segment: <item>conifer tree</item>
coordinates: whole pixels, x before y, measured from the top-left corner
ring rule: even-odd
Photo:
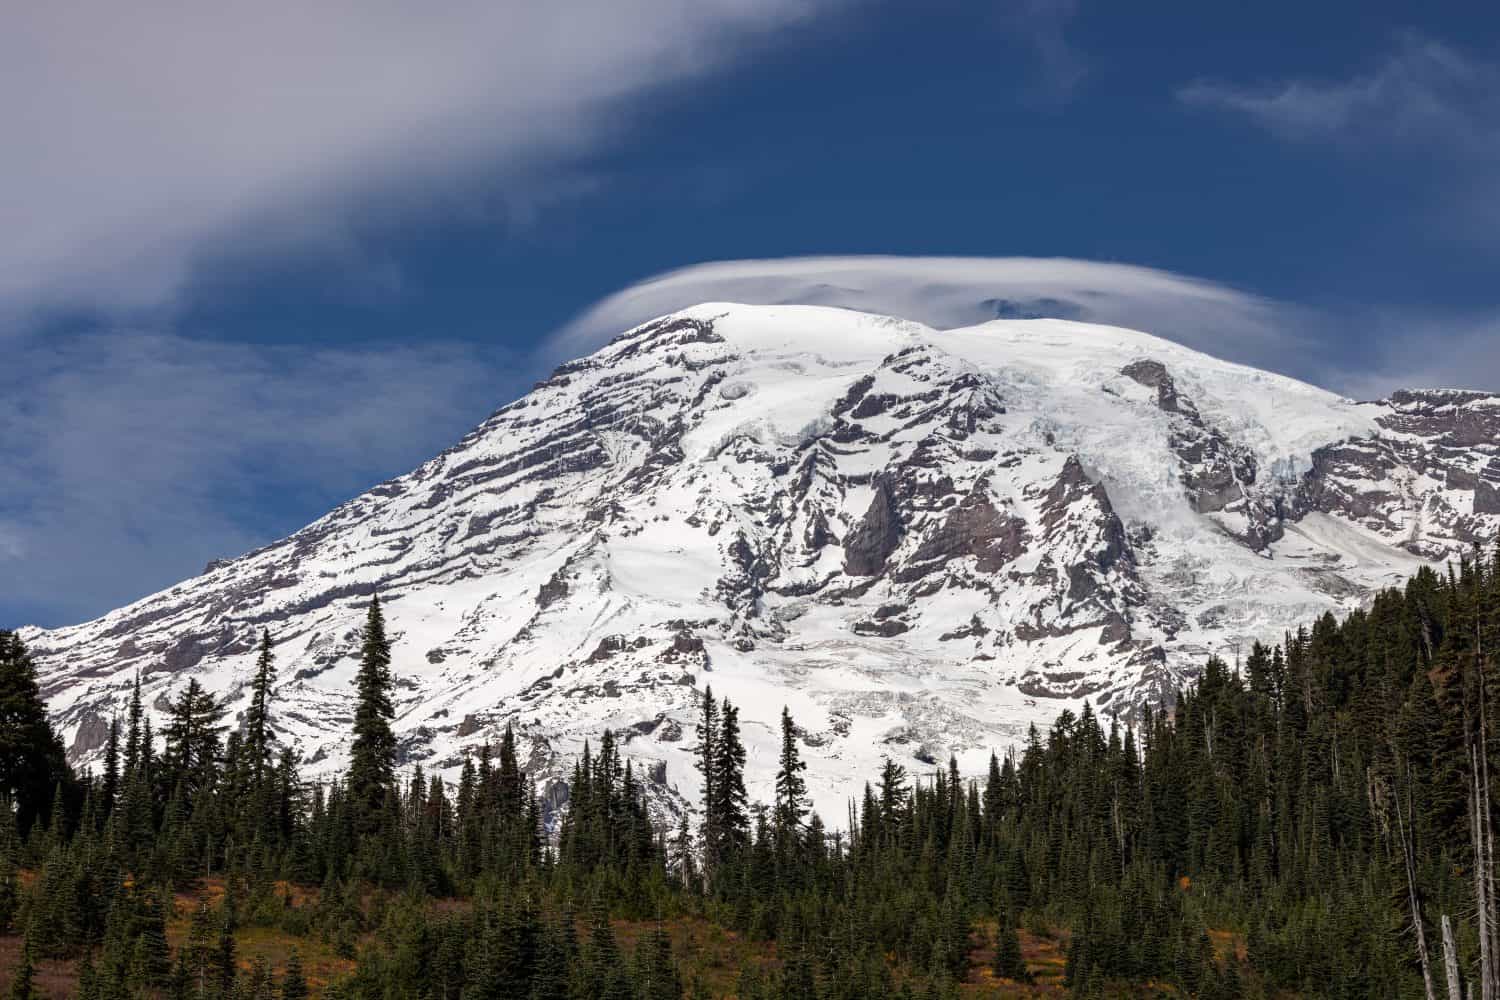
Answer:
[[[210,985],[213,965],[213,952],[214,930],[212,915],[206,903],[200,901],[190,920],[188,940],[179,957],[180,961],[187,961],[193,988],[198,995],[205,995]]]
[[[157,893],[144,893],[138,899],[139,912],[135,922],[137,929],[137,963],[143,983],[155,986],[165,984],[171,972],[171,957],[166,934],[166,898],[158,898]]]
[[[75,1000],[100,1000],[100,993],[97,976],[97,972],[90,952],[86,951],[78,965],[78,985]],[[179,994],[186,1000],[186,990]],[[173,1000],[178,1000],[174,995]]]
[[[670,938],[662,927],[658,925],[645,935],[637,946],[635,978],[636,995],[641,1000],[683,1000],[683,985],[673,956]]]
[[[747,847],[750,841],[750,822],[747,792],[744,781],[745,749],[741,740],[737,709],[725,698],[721,706],[720,734],[715,750],[717,755],[715,767],[716,781],[716,809],[719,832],[719,853],[722,858],[732,856]]]
[[[22,944],[21,955],[8,992],[8,1000],[40,1000],[35,984],[35,967],[29,934]]]
[[[697,726],[698,749],[695,765],[702,777],[702,824],[700,837],[706,874],[711,874],[718,862],[722,847],[722,817],[720,812],[719,769],[721,765],[719,747],[721,735],[718,706],[714,698],[711,686],[706,686],[702,697],[700,721]]]
[[[244,986],[241,996],[244,1000],[273,1000],[273,982],[269,962],[261,955],[253,962],[248,982]]]
[[[1022,983],[1032,982],[1030,973],[1025,965],[1013,914],[1007,910],[1002,913],[997,929],[996,948],[992,971],[996,977]]]
[[[228,912],[221,921],[217,943],[212,956],[212,969],[213,981],[221,997],[229,997],[234,989],[237,973],[237,945],[234,932],[234,916]]]
[[[394,783],[396,742],[391,726],[394,710],[391,695],[393,680],[390,668],[391,657],[379,597],[372,596],[363,633],[360,666],[356,681],[356,705],[350,767],[347,781],[359,831],[370,832],[378,826],[386,798]]]
[[[24,837],[34,821],[47,815],[53,805],[53,791],[71,777],[60,740],[52,727],[41,698],[33,662],[20,637],[13,632],[0,630],[0,796],[8,799],[16,811],[16,825]]]
[[[143,736],[142,729],[144,717],[140,675],[137,671],[133,681],[127,716],[127,734],[125,748],[124,771],[123,780],[127,785],[140,766]]]
[[[263,628],[259,653],[252,683],[251,701],[244,720],[245,740],[250,759],[254,786],[258,789],[262,788],[272,764],[270,705],[276,674],[269,630]]]
[[[224,728],[221,724],[225,711],[212,694],[203,689],[196,678],[190,678],[188,685],[172,704],[164,732],[166,744],[164,761],[166,784],[169,788],[180,786],[190,809],[199,794],[211,788],[216,780],[220,749],[220,736]],[[144,763],[149,755],[143,738],[141,758]]]
[[[806,792],[806,782],[802,774],[808,765],[800,757],[794,725],[788,709],[784,706],[781,718],[781,731],[782,741],[779,766],[776,778],[775,827],[781,836],[794,838],[802,823],[807,811],[805,802]]]
[[[286,968],[282,978],[280,993],[282,1000],[306,1000],[309,994],[309,990],[303,969],[299,950],[294,947],[289,954]]]
[[[511,723],[507,723],[500,742],[497,792],[498,804],[502,817],[512,817],[519,814],[522,804],[522,790],[523,780],[517,757],[514,733]]]
[[[879,818],[884,833],[887,838],[894,836],[904,812],[905,800],[907,789],[905,768],[887,756],[883,760],[883,764],[879,782]]]
[[[101,819],[106,819],[114,810],[120,791],[120,768],[121,762],[120,729],[118,715],[114,715],[111,719],[107,740],[102,779],[100,809]]]
[[[19,878],[16,864],[8,851],[0,851],[0,934],[8,932],[15,918],[20,901]],[[8,804],[0,802],[0,809],[9,810]]]

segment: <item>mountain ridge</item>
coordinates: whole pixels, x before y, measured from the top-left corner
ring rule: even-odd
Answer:
[[[707,684],[742,706],[752,785],[769,779],[781,704],[803,723],[815,800],[887,753],[920,762],[982,755],[1083,699],[1127,719],[1140,703],[1165,699],[1203,661],[1326,612],[1348,610],[1424,561],[1448,559],[1500,527],[1500,396],[1414,390],[1359,404],[1292,379],[1217,360],[1145,333],[1058,320],[1001,320],[955,331],[825,307],[703,305],[635,327],[588,357],[568,362],[432,460],[341,505],[300,531],[94,621],[63,629],[27,630],[46,693],[80,763],[96,755],[108,717],[137,671],[156,711],[191,673],[240,711],[259,628],[272,628],[281,669],[279,734],[325,770],[339,769],[361,604],[379,588],[396,642],[397,723],[404,759],[447,773],[506,722],[516,723],[536,775],[560,802],[565,760],[605,724],[620,730],[666,804],[696,798],[689,734],[695,700]]]

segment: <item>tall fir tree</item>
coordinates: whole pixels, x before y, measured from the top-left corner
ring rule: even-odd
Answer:
[[[47,815],[52,810],[54,791],[72,780],[61,741],[53,729],[40,694],[33,662],[20,636],[11,631],[0,631],[0,795],[8,799],[16,811],[16,823],[23,837],[35,821]]]
[[[251,701],[244,720],[245,743],[249,754],[254,785],[257,790],[262,788],[272,767],[273,758],[270,707],[276,672],[269,629],[263,629],[251,691]]]
[[[357,827],[367,832],[378,827],[386,798],[394,787],[396,745],[391,723],[393,718],[391,653],[380,602],[378,595],[372,596],[362,637],[361,660],[356,680],[356,705],[348,782],[350,796],[355,809]]]
[[[118,714],[111,718],[107,740],[102,779],[100,810],[100,820],[106,819],[113,811],[119,797],[121,777],[120,767],[121,763],[120,728]]]
[[[749,846],[750,838],[750,820],[748,798],[744,778],[746,753],[740,734],[738,710],[725,698],[720,707],[720,734],[715,748],[716,810],[719,829],[719,850],[721,857],[731,857]]]
[[[144,712],[141,687],[141,677],[138,671],[134,676],[127,714],[127,732],[125,748],[123,780],[127,784],[140,765],[142,752]]]
[[[801,827],[807,811],[806,801],[806,781],[803,774],[808,765],[801,758],[794,724],[788,708],[784,706],[781,718],[781,749],[775,786],[774,827],[784,842],[789,839],[794,840]]]
[[[702,697],[700,719],[696,731],[698,745],[695,765],[701,776],[702,800],[702,815],[700,835],[705,871],[711,873],[718,863],[722,847],[722,817],[720,813],[719,777],[720,762],[719,743],[721,736],[718,707],[711,686],[706,686]]]
[[[299,950],[294,947],[289,954],[285,971],[282,977],[281,986],[281,1000],[306,1000],[309,995],[309,987],[304,972]]]
[[[995,977],[1022,983],[1029,983],[1033,980],[1025,963],[1013,914],[1007,909],[1001,913],[997,928],[996,947],[992,970]]]
[[[168,788],[180,788],[190,808],[199,795],[210,790],[216,781],[221,747],[220,738],[224,728],[221,723],[226,711],[211,693],[203,689],[196,678],[190,678],[187,686],[172,704],[163,733],[166,745],[164,759],[165,783]],[[149,759],[144,748],[141,755],[143,762]]]

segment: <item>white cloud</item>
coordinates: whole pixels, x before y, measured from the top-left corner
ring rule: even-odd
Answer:
[[[1269,298],[1207,280],[1140,266],[1062,258],[998,258],[841,256],[728,261],[688,267],[653,277],[605,298],[560,329],[541,347],[540,361],[553,363],[593,351],[617,333],[665,313],[704,301],[830,305],[907,318],[943,329],[1005,316],[1059,316],[1138,329],[1226,359],[1289,375],[1358,398],[1379,398],[1398,388],[1441,386],[1500,390],[1500,315],[1461,315],[1360,305],[1335,312]]]
[[[1206,281],[1148,268],[1068,259],[828,257],[721,262],[667,273],[606,298],[554,335],[529,359],[500,358],[468,344],[365,345],[355,349],[250,346],[127,331],[61,339],[24,338],[13,345],[0,372],[0,458],[12,473],[0,495],[0,618],[28,617],[54,623],[90,616],[198,572],[209,557],[237,555],[297,527],[372,483],[408,470],[453,442],[489,410],[521,393],[550,363],[586,352],[633,325],[689,304],[710,300],[834,305],[902,316],[945,328],[1005,315],[1062,315],[1148,330],[1210,353],[1293,375],[1365,399],[1398,387],[1442,385],[1500,389],[1500,316],[1446,316],[1372,309],[1337,317]]]
[[[1012,33],[1028,46],[1037,63],[1039,76],[1033,95],[1046,103],[1059,103],[1067,100],[1085,79],[1088,70],[1083,55],[1067,38],[1066,28],[1077,13],[1077,0],[1017,0],[998,7],[998,15]]]
[[[1374,70],[1341,79],[1292,79],[1257,85],[1199,81],[1181,89],[1177,97],[1185,104],[1240,115],[1286,141],[1319,144],[1357,158],[1360,172],[1382,172],[1399,179],[1404,195],[1398,202],[1381,206],[1382,215],[1401,219],[1410,240],[1429,241],[1435,234],[1466,244],[1492,248],[1500,231],[1500,63],[1477,58],[1448,45],[1407,34]]]
[[[1357,318],[1360,352],[1332,377],[1340,391],[1355,398],[1380,398],[1399,388],[1453,388],[1500,392],[1500,311],[1436,312],[1386,307],[1363,310]]]
[[[13,350],[0,380],[0,455],[11,472],[0,500],[0,608],[22,608],[56,623],[95,614],[200,571],[208,557],[237,555],[295,528],[327,507],[434,455],[525,384],[494,355],[466,345],[366,346],[356,349],[267,348],[194,341],[176,336],[118,332],[63,340],[29,339]]]
[[[1300,309],[1220,284],[1145,267],[1063,258],[1018,258],[831,256],[717,262],[680,269],[644,281],[601,301],[565,326],[543,347],[547,359],[559,360],[591,351],[617,332],[664,313],[703,301],[821,304],[898,316],[941,328],[971,324],[1002,315],[1052,315],[1120,325],[1152,332],[1217,355],[1269,367],[1292,352],[1314,355],[1317,346],[1303,338],[1309,319]]]
[[[179,290],[200,254],[220,243],[337,243],[349,213],[375,204],[387,215],[430,202],[458,201],[466,174],[480,169],[511,180],[523,212],[535,188],[556,184],[560,165],[627,126],[635,102],[656,88],[740,60],[779,31],[796,26],[843,0],[444,0],[426,5],[395,0],[262,1],[203,4],[172,0],[122,4],[98,0],[57,0],[8,10],[0,37],[0,148],[5,148],[5,183],[0,191],[0,314],[48,304],[123,306],[158,305]]]
[[[1237,112],[1283,136],[1299,139],[1394,143],[1415,145],[1436,142],[1494,155],[1500,142],[1500,69],[1438,42],[1408,34],[1375,70],[1343,79],[1321,80],[1287,80],[1254,86],[1200,80],[1178,91],[1183,103]]]
[[[1178,91],[1182,103],[1237,114],[1287,141],[1318,144],[1359,158],[1360,171],[1385,171],[1400,178],[1403,197],[1381,207],[1382,215],[1404,218],[1411,242],[1471,246],[1490,253],[1500,232],[1500,63],[1418,35],[1407,34],[1369,71],[1335,79],[1293,79],[1253,85],[1201,80]],[[1375,398],[1396,388],[1439,386],[1500,391],[1500,315],[1494,307],[1467,312],[1454,309],[1397,307],[1372,301],[1316,317],[1314,328],[1333,334],[1346,345],[1345,358],[1318,371],[1322,381],[1358,398]]]

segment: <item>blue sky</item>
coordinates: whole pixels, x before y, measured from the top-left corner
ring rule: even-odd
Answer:
[[[655,276],[707,262],[857,255],[1059,259],[1044,276],[1031,265],[861,263],[850,304],[945,320],[934,283],[981,298],[1062,299],[1109,287],[1088,317],[1145,326],[1202,348],[1366,396],[1403,384],[1500,384],[1500,11],[1492,4],[1121,4],[1036,0],[1015,3],[689,0],[411,5],[330,0],[315,11],[281,0],[242,13],[70,0],[28,14],[1,40],[0,277],[0,456],[13,474],[0,490],[0,624],[60,624],[92,616],[299,527],[338,501],[431,455],[527,386],[551,362],[653,309],[700,297],[798,298],[828,263],[744,264],[733,274],[692,269],[638,290]]]

